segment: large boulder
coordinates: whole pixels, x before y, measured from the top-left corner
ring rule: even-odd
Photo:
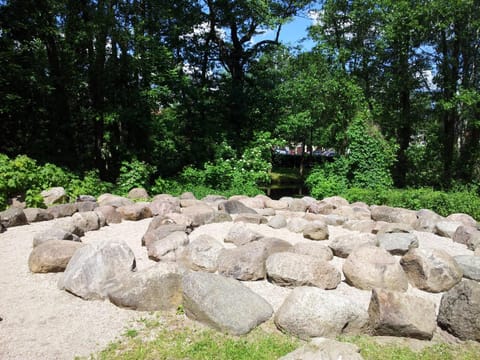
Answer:
[[[378,234],[377,238],[379,245],[379,247],[383,248],[393,255],[403,255],[413,248],[418,248],[419,244],[418,239],[416,235],[412,233],[405,233],[386,233]]]
[[[165,216],[166,214],[173,213],[180,213],[180,207],[179,203],[176,203],[167,199],[162,199],[160,198],[153,201],[148,205],[154,217],[159,216]]]
[[[53,216],[53,218],[60,218],[67,217],[71,216],[78,211],[76,204],[69,203],[67,204],[63,204],[51,206],[52,207],[47,208],[47,212]]]
[[[107,297],[110,286],[115,286],[123,276],[128,276],[130,272],[136,268],[136,263],[134,254],[124,241],[116,240],[114,241],[104,240],[102,241],[88,244],[77,250],[71,258],[63,275],[58,284],[59,288],[67,291],[87,300],[94,299],[103,299]]]
[[[184,232],[180,231],[176,231],[171,233],[164,237],[151,243],[147,246],[148,256],[151,259],[157,261],[176,261],[182,258],[185,247],[189,242],[188,235]]]
[[[464,226],[468,226],[477,227],[478,225],[477,221],[471,216],[467,214],[461,213],[455,213],[447,216],[446,220],[451,221],[459,222],[463,224]]]
[[[102,226],[100,217],[98,212],[93,211],[88,212],[76,213],[72,216],[72,220],[75,225],[81,229],[84,233],[88,231],[93,231],[98,230]]]
[[[108,297],[111,302],[118,306],[141,311],[154,311],[176,309],[182,303],[182,277],[185,271],[176,264],[169,262],[164,263],[159,263],[141,271],[133,272],[119,281],[116,286],[109,289]]]
[[[15,226],[19,226],[28,224],[27,218],[23,210],[19,208],[13,207],[11,207],[6,210],[1,212],[0,213],[0,223],[6,228],[12,227]]]
[[[299,254],[309,255],[324,261],[329,261],[333,259],[333,253],[331,249],[327,246],[320,243],[314,242],[310,242],[306,243],[302,242],[294,245],[291,250],[293,252]]]
[[[462,226],[462,223],[458,221],[452,221],[444,220],[436,223],[435,230],[434,228],[434,233],[440,236],[444,237],[453,238],[454,235],[458,227]]]
[[[270,319],[273,313],[272,307],[261,297],[245,286],[239,281],[232,278],[228,278],[215,274],[198,272],[186,274],[183,278],[183,303],[185,312],[188,317],[192,319],[203,323],[217,330],[235,335],[239,335],[247,333],[260,324]]]
[[[112,224],[121,223],[122,219],[122,218],[121,214],[117,211],[115,207],[110,205],[104,205],[102,206],[96,207],[94,211],[102,215],[105,219],[107,224]]]
[[[344,258],[348,257],[355,249],[365,246],[378,246],[378,241],[374,234],[366,233],[353,233],[353,232],[333,237],[330,242],[329,246],[332,250],[334,255],[339,257]]]
[[[472,255],[459,255],[454,257],[455,260],[462,270],[463,272],[463,277],[471,280],[480,281],[480,257]]]
[[[366,310],[346,297],[342,297],[330,291],[314,287],[300,287],[294,289],[287,297],[284,302],[275,314],[274,321],[276,325],[280,330],[289,334],[297,336],[303,339],[314,337],[321,337],[334,338],[341,334],[357,334],[362,332],[366,328],[368,321],[368,315]]]
[[[215,216],[215,210],[211,207],[203,203],[199,203],[201,204],[193,205],[188,207],[182,208],[182,214],[188,217],[192,220],[192,227],[196,227],[214,222]]]
[[[30,223],[44,221],[52,220],[54,216],[50,214],[47,210],[39,208],[25,208],[23,210],[29,224]]]
[[[329,232],[328,227],[326,223],[322,221],[317,220],[311,222],[304,227],[303,232],[303,236],[308,239],[313,240],[327,240],[329,236]]]
[[[268,200],[265,200],[265,207],[274,209],[275,210],[286,210],[288,207],[288,202],[279,200],[266,199]]]
[[[444,220],[444,218],[436,213],[430,210],[426,209],[422,209],[417,212],[417,220],[413,226],[416,230],[424,232],[434,232],[437,223]]]
[[[417,216],[415,211],[401,208],[397,208],[386,206],[371,206],[371,218],[376,221],[383,221],[391,223],[404,223],[413,226],[417,223]]]
[[[97,202],[95,201],[78,201],[74,203],[77,208],[77,211],[80,212],[85,212],[94,211],[99,206]]]
[[[51,228],[33,236],[33,247],[36,247],[46,242],[53,240],[68,240],[76,242],[80,242],[80,237],[65,230],[58,228]]]
[[[342,216],[350,220],[355,220],[359,221],[364,220],[371,220],[371,212],[369,208],[367,207],[348,205],[350,206],[342,206],[334,210],[333,213],[334,214]]]
[[[108,194],[107,192],[107,194],[103,194],[98,197],[98,200],[99,206],[103,206],[108,205],[112,206],[116,208],[123,206],[127,206],[132,205],[135,203],[131,200],[117,195]]]
[[[221,243],[211,236],[207,235],[202,235],[190,242],[185,248],[183,255],[183,260],[187,267],[196,271],[216,272],[218,265],[218,258],[224,247]]]
[[[450,333],[463,340],[471,340],[480,341],[480,283],[472,280],[464,280],[442,295],[437,321],[440,327],[446,330]]]
[[[127,197],[128,198],[134,200],[146,200],[150,197],[146,189],[136,187],[138,188],[133,188],[128,192]]]
[[[266,262],[266,269],[269,280],[278,285],[290,287],[303,286],[315,286],[324,289],[333,289],[337,287],[341,280],[341,274],[335,267],[326,261],[320,259],[309,255],[298,254],[290,252],[281,252],[269,256]]]
[[[310,224],[310,221],[300,217],[292,217],[287,223],[287,229],[292,232],[297,233],[302,233],[308,224]]]
[[[306,212],[307,209],[309,204],[303,199],[295,199],[297,198],[290,200],[288,209],[293,212]]]
[[[268,221],[266,217],[257,213],[258,214],[246,213],[241,213],[236,216],[234,220],[235,223],[239,223],[239,222],[243,223],[258,224],[258,225],[263,224],[267,224]]]
[[[136,221],[152,217],[153,215],[147,203],[136,203],[136,204],[117,207],[117,211],[121,214],[122,219],[127,220]]]
[[[277,215],[270,218],[270,219],[267,224],[268,226],[272,228],[277,229],[285,228],[287,225],[287,221],[284,215]]]
[[[249,213],[252,214],[256,214],[257,212],[253,209],[245,205],[241,202],[237,200],[229,200],[221,202],[218,206],[218,209],[225,212],[229,214],[245,214]]]
[[[426,291],[435,293],[447,291],[456,284],[461,281],[463,274],[462,270],[456,262],[453,257],[443,250],[437,249],[429,249],[423,248],[421,249],[412,249],[400,259],[400,263],[407,275],[410,283],[417,288]]]
[[[385,250],[377,247],[372,247],[366,246],[354,250],[347,258],[343,266],[343,271],[347,283],[360,289],[367,290],[375,288],[382,288],[395,291],[400,291],[405,292],[408,287],[408,279],[402,268],[396,258]]]
[[[60,204],[65,202],[67,199],[67,194],[64,188],[62,187],[54,187],[47,190],[42,191],[40,194],[43,198],[44,204],[48,206],[56,204]]]
[[[290,250],[291,246],[288,242],[279,239],[271,238],[264,238],[257,241],[246,244],[233,249],[226,249],[222,251],[218,259],[218,270],[220,274],[240,280],[255,280],[264,279],[266,276],[265,261],[270,255],[277,252]]]
[[[428,300],[403,293],[391,291],[383,289],[373,289],[370,303],[368,311],[370,327],[375,335],[384,336],[396,336],[430,340],[436,327],[436,319],[435,304]]]
[[[314,338],[305,345],[282,357],[278,360],[343,360],[341,359],[350,360],[363,360],[363,358],[360,354],[360,348],[353,344],[325,338]]]
[[[480,231],[475,227],[471,226],[461,225],[455,231],[452,238],[454,242],[466,245],[470,250],[475,250],[480,244]]]
[[[83,246],[83,244],[79,242],[68,241],[64,240],[51,240],[33,248],[28,260],[29,270],[34,273],[39,273],[60,272],[64,271],[67,265],[75,252]]]
[[[238,246],[244,245],[250,242],[255,241],[261,238],[263,236],[248,228],[245,224],[241,223],[235,223],[230,229],[225,237],[224,241],[227,243],[232,243]]]
[[[182,224],[178,224],[166,223],[168,224],[160,225],[152,229],[148,228],[142,239],[142,245],[149,247],[153,243],[159,240],[164,238],[170,234],[178,231],[183,232],[187,232],[187,227]]]

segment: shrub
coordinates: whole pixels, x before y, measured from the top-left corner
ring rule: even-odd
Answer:
[[[120,172],[119,176],[117,180],[117,190],[120,194],[125,195],[133,188],[140,187],[148,189],[153,174],[157,169],[153,166],[137,159],[135,159],[129,162],[123,161],[120,168]]]

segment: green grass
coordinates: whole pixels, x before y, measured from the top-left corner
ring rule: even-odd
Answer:
[[[401,346],[393,344],[378,344],[372,337],[364,336],[351,336],[347,337],[342,337],[338,340],[355,344],[361,349],[361,354],[365,360],[476,360],[480,359],[480,344],[473,342],[467,342],[461,345],[445,344],[446,343],[433,344],[418,351],[415,351],[406,346]]]

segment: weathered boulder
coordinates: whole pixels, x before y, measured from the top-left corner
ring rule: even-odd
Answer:
[[[60,272],[64,271],[68,263],[75,252],[84,245],[80,242],[76,242],[63,240],[51,240],[34,247],[28,259],[29,270],[34,273],[39,273]]]
[[[87,201],[82,201],[78,202],[74,202],[78,212],[85,212],[94,211],[99,206],[97,202]]]
[[[179,203],[177,204],[173,202],[166,199],[157,199],[153,201],[148,205],[148,206],[154,217],[159,216],[165,216],[166,214],[173,213],[180,213],[180,208]]]
[[[478,225],[476,220],[471,216],[467,214],[461,213],[455,213],[447,216],[446,220],[449,221],[459,222],[463,224],[461,225],[468,226],[477,227]]]
[[[121,206],[117,208],[117,212],[120,213],[121,217],[125,220],[136,221],[152,217],[153,215],[147,203],[137,203],[132,205]]]
[[[453,238],[454,235],[458,227],[459,227],[463,224],[462,223],[457,221],[451,221],[443,220],[445,221],[441,221],[437,222],[434,231],[434,233],[440,236],[444,237]]]
[[[309,204],[306,210],[307,213],[318,214],[328,214],[332,213],[335,208],[332,204],[327,203],[323,201],[316,201],[314,202]]]
[[[58,219],[55,223],[55,227],[57,228],[76,235],[80,237],[84,236],[84,232],[82,228],[81,228],[75,223],[71,217],[66,217],[68,218],[64,218]]]
[[[266,262],[266,268],[268,279],[277,285],[290,287],[305,286],[313,286],[325,289],[333,289],[337,287],[341,280],[341,274],[335,267],[328,262],[312,256],[288,252],[281,252],[270,255]]]
[[[235,223],[230,229],[227,234],[224,240],[227,243],[232,243],[236,245],[236,246],[240,246],[259,239],[263,236],[248,228],[245,224],[241,223]]]
[[[418,248],[419,244],[418,239],[416,235],[411,233],[383,233],[377,235],[379,247],[383,248],[393,255],[403,255],[413,248]]]
[[[415,211],[401,208],[397,208],[386,206],[371,206],[371,218],[376,221],[383,221],[393,223],[404,223],[413,226],[417,221],[417,216]]]
[[[454,258],[444,251],[439,249],[423,249],[412,249],[400,259],[400,263],[407,275],[410,283],[417,288],[425,291],[437,293],[447,291],[456,284],[461,281],[463,274],[462,270],[455,261]]]
[[[228,200],[223,202],[218,205],[218,209],[225,212],[229,214],[256,214],[257,212],[253,209],[245,205],[241,202],[237,200]]]
[[[44,204],[48,206],[55,204],[59,204],[64,203],[67,199],[67,194],[64,188],[62,187],[55,187],[48,189],[41,192],[40,194],[43,198]]]
[[[334,338],[341,334],[357,334],[362,332],[367,325],[368,319],[367,311],[351,300],[345,297],[340,297],[335,293],[315,287],[300,287],[294,289],[287,297],[284,302],[275,314],[274,321],[277,327],[282,331],[299,337],[305,339],[312,337],[323,337]]]
[[[363,358],[360,354],[360,348],[354,344],[323,338],[314,338],[305,345],[282,357],[278,360],[343,360],[341,359],[350,360],[363,360]]]
[[[414,230],[412,226],[407,224],[399,223],[395,223],[377,222],[377,232],[376,230],[377,235],[385,234],[390,233],[410,233]]]
[[[183,303],[185,312],[188,317],[192,319],[203,323],[217,330],[235,335],[239,335],[247,333],[260,324],[268,320],[273,315],[273,309],[264,299],[235,279],[225,277],[215,274],[198,272],[186,274],[183,278]]]
[[[58,284],[59,288],[63,289],[87,300],[94,299],[105,299],[108,295],[109,287],[115,285],[123,276],[128,276],[130,272],[136,268],[135,256],[132,251],[124,241],[111,241],[106,240],[87,244],[76,251],[70,260],[63,275]]]
[[[343,266],[343,271],[347,283],[360,289],[369,290],[375,288],[382,288],[395,291],[406,291],[408,287],[408,282],[407,277],[396,258],[385,250],[377,247],[370,247],[366,246],[354,250],[347,258]]]
[[[341,216],[350,220],[371,220],[371,212],[369,208],[362,207],[350,205],[348,206],[342,206],[334,210],[332,213]]]
[[[333,259],[333,253],[331,249],[327,246],[319,243],[314,242],[302,243],[304,242],[295,244],[290,251],[299,254],[309,255],[324,261],[329,261]]]
[[[98,213],[94,211],[90,211],[88,212],[76,213],[72,216],[72,220],[75,225],[76,226],[81,229],[84,233],[88,231],[94,231],[100,229],[101,225],[100,217]]]
[[[317,220],[309,223],[304,227],[303,232],[303,236],[308,239],[315,240],[327,240],[329,236],[329,234],[328,227],[326,223],[322,221]]]
[[[456,262],[463,271],[463,277],[471,280],[480,281],[480,257],[472,255],[459,255],[454,257]]]
[[[76,204],[68,203],[70,204],[65,204],[55,205],[50,207],[46,209],[48,213],[52,215],[54,219],[55,218],[60,218],[67,217],[71,216],[78,211]]]
[[[185,251],[183,253],[183,260],[188,268],[196,271],[201,270],[199,271],[216,272],[218,265],[218,258],[221,252],[224,248],[224,246],[214,238],[208,235],[202,235],[192,241],[185,247]]]
[[[460,243],[465,245],[471,250],[475,250],[480,244],[480,231],[476,227],[461,225],[455,231],[452,238],[454,242]]]
[[[112,206],[116,208],[123,206],[127,206],[132,205],[135,203],[131,200],[117,195],[110,194],[106,193],[108,194],[103,194],[98,197],[98,200],[99,206],[103,206],[108,205]]]
[[[195,227],[214,222],[215,217],[215,213],[214,209],[207,205],[203,203],[183,208],[182,209],[182,214],[188,217],[192,220],[192,226]]]
[[[428,340],[432,338],[436,325],[436,319],[435,304],[428,300],[400,292],[396,292],[383,289],[373,289],[370,303],[368,311],[369,315],[369,323],[374,335],[385,336],[394,336],[414,338]]]
[[[174,232],[180,231],[181,232],[187,232],[187,227],[183,224],[177,224],[169,223],[162,225],[161,222],[162,218],[158,218],[159,219],[155,222],[160,224],[158,227],[154,227],[148,229],[142,238],[142,246],[147,246],[148,248],[150,244],[163,238]],[[153,221],[152,222],[150,225],[152,225]],[[157,219],[157,217],[153,219]]]
[[[352,233],[348,234],[344,234],[337,236],[333,237],[330,242],[329,246],[332,250],[334,255],[340,257],[345,258],[349,256],[354,250],[360,247],[367,246],[378,246],[378,241],[375,235],[368,233]]]
[[[480,341],[480,283],[472,280],[464,280],[442,295],[437,321],[440,327],[459,338],[463,340],[471,340]]]
[[[288,207],[288,202],[284,201],[268,199],[266,200],[265,201],[265,207],[274,209],[275,210],[286,210]]]
[[[6,228],[17,226],[25,225],[28,224],[27,218],[23,210],[19,208],[13,207],[11,207],[6,210],[0,212],[0,223]]]
[[[67,231],[59,228],[52,228],[37,234],[33,236],[33,247],[36,247],[48,241],[55,240],[68,240],[76,242],[80,242],[80,238],[78,236]]]
[[[164,237],[151,243],[147,246],[148,256],[151,259],[157,261],[176,261],[182,258],[182,254],[186,245],[190,242],[188,236],[185,232],[180,231],[176,231],[171,233]]]
[[[356,231],[364,233],[373,233],[374,230],[376,226],[376,222],[372,220],[349,220],[343,224],[343,228],[353,231]]]
[[[303,218],[297,217],[293,217],[288,221],[287,225],[287,229],[292,232],[297,233],[302,233],[306,227],[310,222],[307,220]]]
[[[121,279],[116,285],[109,288],[108,298],[113,303],[118,306],[141,311],[153,311],[177,309],[182,301],[182,277],[186,270],[179,267],[176,263],[167,262],[165,263],[159,263],[141,271],[133,272]]]
[[[259,214],[243,213],[241,213],[236,216],[234,220],[235,224],[240,222],[245,223],[256,224],[260,225],[261,224],[267,224],[268,221],[266,217]]]
[[[304,199],[295,199],[297,198],[290,200],[288,209],[291,211],[296,212],[306,212],[307,209],[309,205]]]
[[[95,209],[94,211],[101,214],[105,219],[107,224],[110,224],[121,223],[122,219],[122,217],[119,212],[117,212],[116,208],[110,205],[103,205],[105,206],[100,206]]]
[[[217,208],[218,208],[218,204],[227,200],[226,196],[218,195],[210,194],[212,195],[208,195],[201,199],[202,201]]]
[[[349,203],[345,198],[338,196],[334,196],[330,197],[327,197],[321,200],[324,202],[330,204],[334,206],[334,208],[339,208],[343,206],[348,206],[349,204]]]
[[[265,260],[272,254],[278,252],[287,251],[291,249],[291,245],[287,242],[283,240],[274,238],[262,238],[257,241],[251,242],[233,249],[226,249],[222,251],[218,259],[218,270],[220,274],[240,280],[256,280],[263,279],[266,277]]]
[[[26,208],[24,209],[23,210],[28,222],[29,223],[44,221],[47,221],[53,219],[53,216],[44,209],[38,208]]]
[[[94,202],[94,204],[97,200],[96,197],[95,197],[91,195],[80,195],[78,196],[77,196],[76,200],[77,204],[79,202]]]
[[[267,225],[272,228],[276,229],[280,229],[286,227],[287,225],[287,221],[284,215],[277,215],[275,216],[274,216],[268,221]]]
[[[426,209],[421,210],[417,211],[417,220],[413,226],[416,230],[426,232],[434,232],[437,223],[444,220],[444,218],[436,213],[430,210]]]
[[[132,188],[128,193],[127,198],[134,200],[146,200],[150,198],[150,197],[146,189],[142,188]]]

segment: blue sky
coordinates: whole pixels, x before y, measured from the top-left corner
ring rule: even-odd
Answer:
[[[280,36],[280,40],[284,43],[294,46],[299,45],[301,40],[307,37],[307,28],[312,24],[312,20],[307,17],[303,15],[295,17],[293,21],[283,26]],[[314,44],[311,40],[307,39],[301,43],[305,50],[310,50]]]

